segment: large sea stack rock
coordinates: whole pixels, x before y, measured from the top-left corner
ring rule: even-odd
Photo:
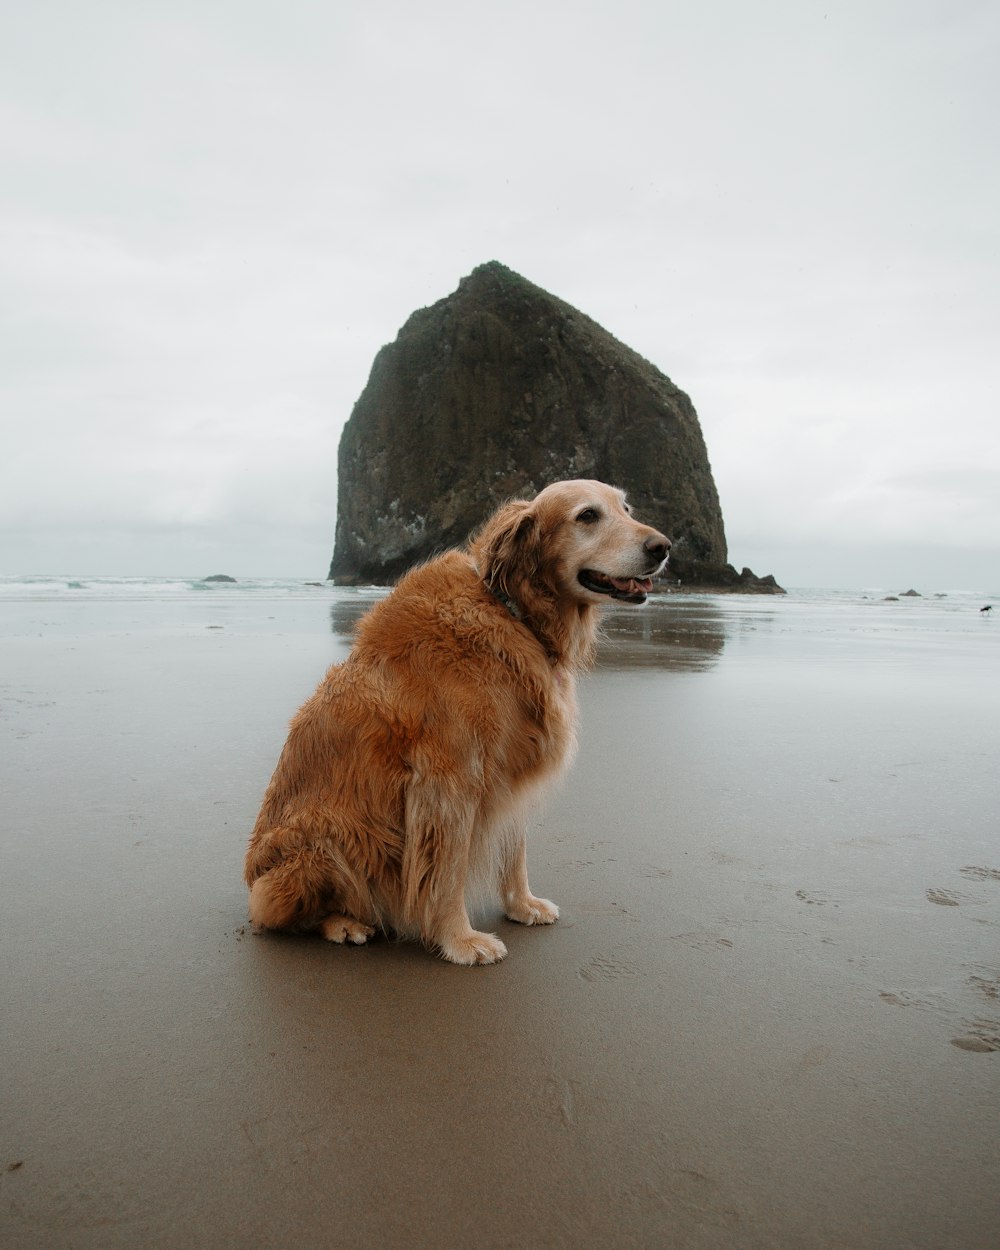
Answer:
[[[476,268],[449,297],[411,315],[394,341],[377,354],[366,386],[344,430],[339,449],[338,519],[330,578],[342,584],[387,583],[430,554],[461,543],[503,500],[532,496],[552,481],[576,477],[600,479],[624,487],[638,516],[674,539],[668,578],[732,589],[778,589],[773,582],[729,567],[721,510],[698,420],[690,400],[666,376],[587,317],[495,261]]]

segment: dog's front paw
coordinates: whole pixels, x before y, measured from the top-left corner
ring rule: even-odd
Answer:
[[[507,918],[526,925],[551,924],[559,917],[559,907],[549,900],[539,898],[528,894],[525,898],[509,902],[505,912]]]
[[[444,940],[439,943],[440,952],[446,960],[464,966],[497,963],[507,955],[507,949],[504,943],[494,935],[472,930],[460,937]]]

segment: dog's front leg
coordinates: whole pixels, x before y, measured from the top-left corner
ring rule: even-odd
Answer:
[[[553,923],[559,917],[559,907],[549,900],[536,897],[531,893],[528,881],[526,861],[526,834],[524,826],[519,825],[510,844],[501,881],[501,893],[506,915],[509,919],[528,925]]]
[[[404,904],[407,921],[418,928],[425,943],[439,950],[445,959],[460,965],[491,964],[503,959],[507,953],[504,943],[494,935],[474,930],[469,919],[465,899],[474,812],[468,802],[457,798],[443,779],[425,778],[411,780],[406,799],[406,836],[402,869]]]

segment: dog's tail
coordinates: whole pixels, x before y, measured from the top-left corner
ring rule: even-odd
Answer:
[[[331,913],[345,913],[364,924],[383,924],[368,882],[352,867],[344,850],[328,839],[314,845],[298,830],[279,826],[251,839],[245,861],[245,879],[250,889],[249,914],[254,928],[302,930],[313,928]]]
[[[250,884],[249,916],[253,927],[272,929],[310,928],[331,909],[333,889],[327,857],[314,848],[299,848],[286,855],[271,867],[251,876],[251,866],[247,865],[247,877]]]
[[[297,851],[305,848],[305,839],[295,830],[277,825],[268,826],[259,821],[249,841],[244,862],[244,880],[248,887],[252,888],[256,880],[279,865]]]

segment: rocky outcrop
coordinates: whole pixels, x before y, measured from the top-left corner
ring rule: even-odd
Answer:
[[[386,583],[434,552],[461,543],[504,499],[532,496],[553,480],[594,477],[624,487],[638,516],[673,538],[669,579],[689,586],[709,579],[719,589],[764,589],[747,569],[740,575],[728,563],[723,519],[698,418],[689,398],[655,367],[587,317],[495,261],[476,268],[449,297],[411,315],[393,342],[378,352],[367,384],[344,429],[339,450],[338,519],[330,577],[341,584]]]
[[[739,573],[731,564],[716,566],[703,562],[690,568],[687,582],[678,576],[672,559],[664,576],[669,588],[699,590],[704,592],[729,593],[786,594],[784,588],[779,585],[773,575],[758,576],[745,566]]]

